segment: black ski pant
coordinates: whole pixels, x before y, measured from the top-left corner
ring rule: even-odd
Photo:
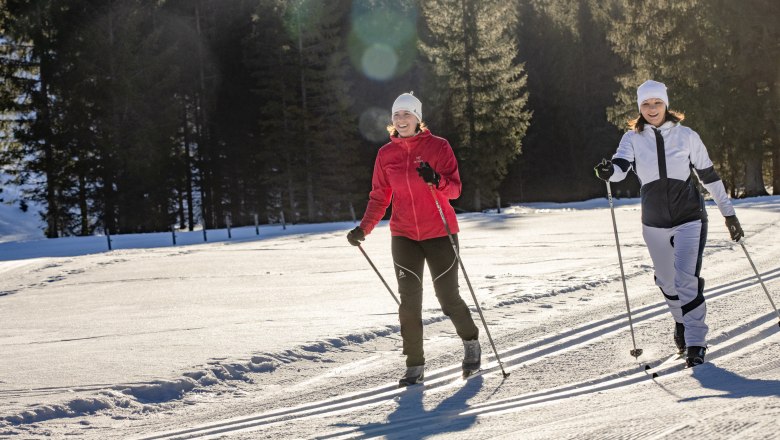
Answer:
[[[392,253],[400,298],[399,317],[403,342],[403,353],[407,356],[406,366],[424,365],[422,306],[424,263],[427,261],[435,292],[443,313],[451,319],[460,338],[464,340],[473,340],[478,338],[478,330],[471,316],[470,310],[459,294],[458,283],[458,264],[454,250],[448,236],[419,241],[399,236],[392,236]],[[452,236],[457,246],[457,235]]]

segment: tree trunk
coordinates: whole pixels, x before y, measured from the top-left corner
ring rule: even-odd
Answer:
[[[214,185],[213,173],[215,165],[211,154],[210,141],[209,118],[207,106],[205,78],[205,64],[202,45],[204,40],[201,23],[200,1],[195,1],[195,17],[196,33],[199,41],[197,47],[199,83],[199,88],[196,99],[196,113],[198,140],[198,149],[200,157],[201,213],[205,229],[218,225],[218,214],[217,199],[214,195]]]
[[[772,138],[772,184],[773,188],[772,193],[774,195],[780,195],[780,124],[775,120],[773,124],[774,128],[774,135]]]
[[[46,234],[47,238],[55,238],[59,237],[59,218],[58,199],[56,194],[57,184],[55,173],[56,166],[54,162],[54,147],[48,134],[43,138],[43,143],[46,179],[46,191],[47,209],[46,213],[47,227]],[[42,73],[40,83],[41,89],[40,93],[43,101],[43,106],[40,118],[42,126],[46,127],[50,127],[50,120],[48,100],[48,87],[45,79]],[[49,132],[49,128],[44,129]]]
[[[39,92],[40,100],[38,120],[45,133],[41,137],[44,156],[44,168],[46,176],[46,196],[47,208],[45,216],[47,223],[46,234],[47,238],[55,238],[59,237],[59,215],[58,200],[56,195],[57,181],[55,174],[57,168],[54,162],[54,146],[52,142],[50,110],[50,104],[48,94],[48,79],[50,71],[49,61],[50,53],[40,53],[40,75],[39,80],[40,90]],[[43,27],[41,6],[39,3],[38,8],[38,25],[40,33],[38,35],[42,37]]]
[[[763,160],[761,149],[757,150],[751,150],[745,161],[745,189],[743,197],[751,197],[768,195],[763,180],[763,171],[762,164]]]
[[[300,7],[297,11],[296,21],[298,38],[299,65],[300,75],[301,101],[303,130],[302,130],[305,160],[306,185],[307,207],[307,221],[312,222],[315,218],[314,193],[314,187],[312,165],[312,156],[309,139],[309,135],[306,86],[305,66],[303,54],[303,42],[300,12]]]
[[[462,0],[461,4],[464,38],[464,74],[466,82],[466,91],[467,95],[466,108],[466,113],[469,129],[468,133],[467,146],[471,153],[469,156],[475,156],[478,152],[476,129],[474,97],[471,69],[471,60],[473,51],[469,41],[477,25],[470,20],[476,20],[475,14],[473,10],[473,1],[467,4],[466,0]],[[475,168],[472,173],[476,187],[474,192],[473,209],[477,211],[481,211],[481,198],[478,179],[480,179],[479,170]],[[478,162],[474,161],[474,167]]]
[[[78,201],[80,213],[80,236],[87,236],[91,234],[89,222],[88,202],[86,178],[83,172],[79,172],[78,179]]]
[[[104,151],[103,158],[103,191],[104,207],[103,220],[104,232],[108,234],[117,233],[115,197],[114,188],[115,181],[114,177],[113,151],[116,147],[115,143],[115,139],[119,139],[118,133],[119,127],[118,104],[114,85],[108,85],[111,87],[110,94],[111,120],[111,132],[109,132],[103,141],[103,147]],[[109,45],[112,49],[109,54],[109,70],[112,80],[116,79],[116,71],[113,54],[114,39],[113,20],[113,2],[111,2],[109,8],[108,23],[109,27],[108,31]]]
[[[183,153],[185,170],[185,185],[187,209],[187,227],[189,231],[194,231],[194,220],[193,193],[193,184],[192,161],[190,147],[189,127],[187,105],[187,101],[184,102],[183,127]]]
[[[775,137],[772,153],[772,175],[773,195],[780,195],[780,141]]]

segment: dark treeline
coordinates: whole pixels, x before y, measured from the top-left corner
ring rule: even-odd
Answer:
[[[686,123],[700,133],[731,194],[736,197],[766,194],[766,185],[780,194],[780,62],[780,4],[775,1],[678,0],[646,3],[621,0],[0,0],[0,145],[0,165],[13,184],[24,184],[27,199],[43,205],[48,237],[91,234],[98,230],[122,233],[225,225],[280,221],[311,222],[348,219],[364,210],[376,149],[386,142],[391,103],[398,94],[412,90],[423,100],[423,116],[434,133],[449,139],[459,159],[465,192],[455,204],[462,210],[479,210],[503,202],[580,200],[603,195],[603,184],[593,177],[592,164],[613,152],[629,118],[636,115],[635,87],[649,77],[668,84],[672,108],[686,113]],[[636,195],[636,181],[616,187]]]

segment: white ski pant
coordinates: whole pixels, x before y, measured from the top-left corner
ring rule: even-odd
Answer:
[[[706,338],[708,327],[705,322],[706,306],[703,294],[704,280],[699,277],[704,246],[706,239],[707,223],[700,220],[696,220],[671,228],[656,228],[643,225],[643,236],[654,265],[656,285],[661,289],[674,319],[685,326],[685,340],[687,346],[706,346]]]

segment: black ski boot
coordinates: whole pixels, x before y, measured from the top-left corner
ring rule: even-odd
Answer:
[[[687,352],[686,367],[690,368],[704,363],[704,360],[706,352],[706,347],[696,346],[691,346],[687,348]]]
[[[415,366],[407,367],[406,371],[404,375],[399,381],[399,388],[408,386],[423,382],[424,378],[424,364],[419,366]]]
[[[675,323],[674,337],[674,341],[676,346],[678,350],[678,354],[683,355],[686,349],[685,336],[684,338],[685,329],[684,324],[680,323]]]

